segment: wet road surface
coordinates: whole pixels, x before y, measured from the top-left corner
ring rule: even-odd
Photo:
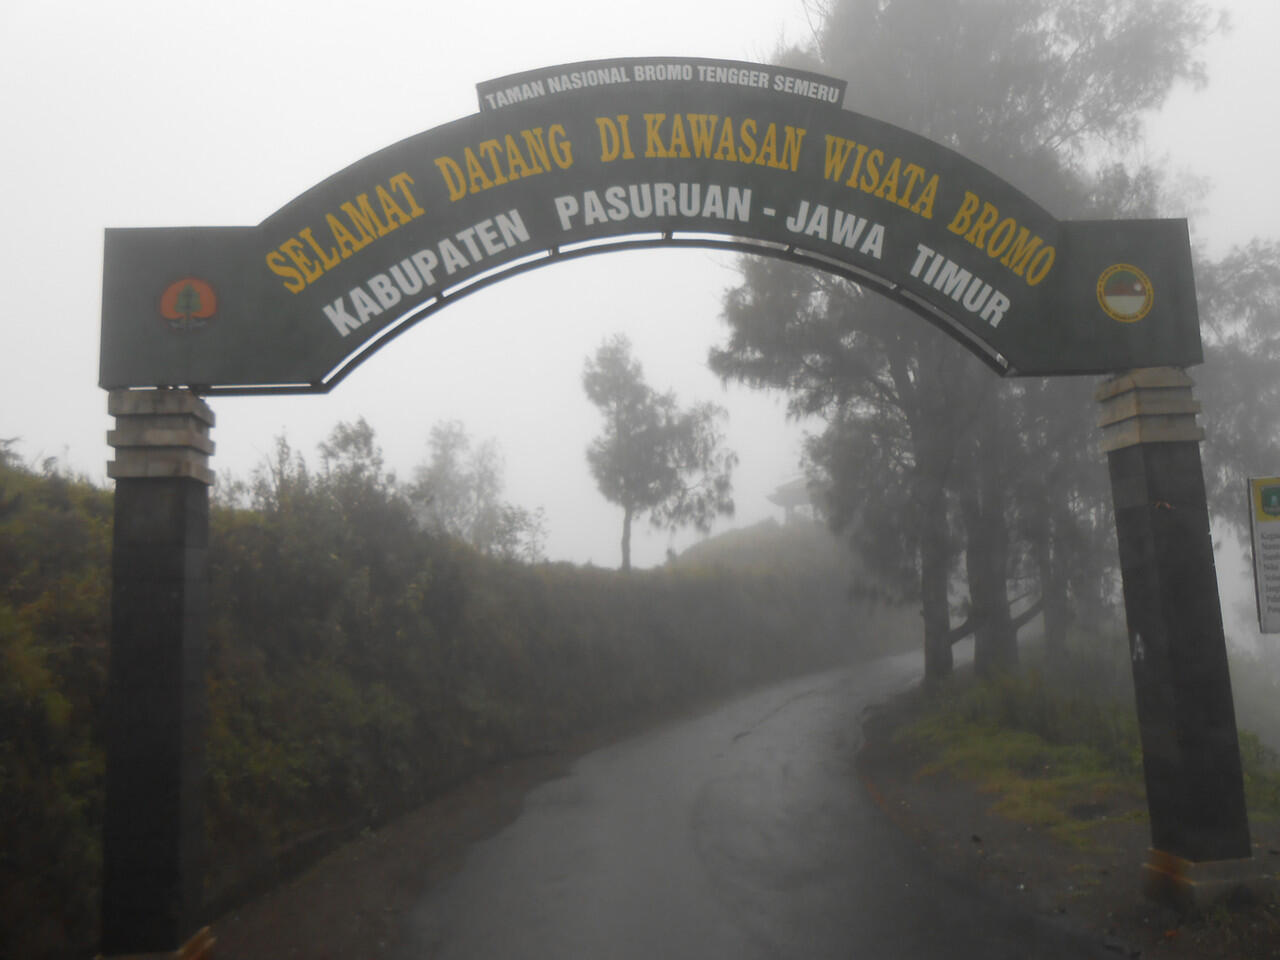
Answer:
[[[411,950],[402,958],[596,960],[707,960],[711,958],[864,958],[868,960],[1027,960],[1107,956],[1096,947],[984,897],[957,880],[938,877],[863,793],[850,766],[860,738],[859,713],[920,676],[920,658],[906,656],[796,680],[740,698],[698,718],[665,727],[582,758],[567,777],[532,790],[517,822],[476,847],[451,881],[428,895],[412,915]]]

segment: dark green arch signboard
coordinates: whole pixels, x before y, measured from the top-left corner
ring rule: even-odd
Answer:
[[[1005,181],[937,143],[843,108],[845,85],[831,78],[765,65],[697,59],[633,59],[580,63],[515,75],[479,85],[480,112],[399,142],[331,176],[253,228],[111,229],[106,234],[100,384],[112,391],[115,503],[103,860],[103,953],[127,955],[176,948],[199,916],[203,723],[201,700],[207,595],[209,409],[198,394],[328,391],[373,351],[463,294],[523,270],[593,253],[657,246],[721,247],[788,259],[851,278],[908,307],[942,328],[1003,376],[1124,372],[1101,392],[1152,828],[1150,875],[1180,898],[1199,863],[1248,871],[1249,835],[1190,381],[1178,368],[1202,362],[1187,225],[1183,220],[1060,221]]]
[[[1146,366],[1195,364],[1202,359],[1185,220],[1061,222],[1009,184],[943,146],[842,107],[845,90],[841,81],[772,66],[710,60],[636,59],[581,63],[520,74],[479,85],[480,112],[401,141],[354,164],[304,193],[256,227],[111,230],[107,232],[100,383],[103,387],[186,386],[203,393],[326,391],[379,346],[463,293],[518,272],[573,256],[648,246],[719,246],[795,260],[863,282],[941,326],[1003,375],[1095,373]]]

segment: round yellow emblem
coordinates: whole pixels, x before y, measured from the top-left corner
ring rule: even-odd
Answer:
[[[1106,314],[1117,321],[1125,323],[1137,322],[1148,314],[1154,302],[1154,289],[1149,279],[1143,271],[1131,264],[1115,264],[1104,271],[1097,281],[1097,295],[1099,303]]]

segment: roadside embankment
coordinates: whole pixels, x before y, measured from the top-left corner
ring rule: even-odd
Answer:
[[[967,670],[927,695],[918,687],[867,716],[857,767],[863,785],[888,818],[945,871],[981,885],[996,896],[1023,901],[1028,910],[1045,914],[1096,938],[1103,948],[1120,956],[1226,960],[1280,957],[1280,904],[1235,903],[1186,918],[1142,898],[1138,877],[1150,843],[1133,707],[1106,694],[1106,685],[1084,681],[1091,673],[1082,663],[1055,669],[1051,686],[1041,663],[1012,676],[980,682]],[[1243,739],[1255,854],[1280,870],[1280,813],[1273,800],[1279,773],[1272,757],[1247,733]]]

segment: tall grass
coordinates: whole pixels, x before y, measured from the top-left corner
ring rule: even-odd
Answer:
[[[982,680],[961,674],[939,688],[921,716],[898,736],[925,749],[931,754],[925,772],[945,770],[975,782],[992,795],[995,809],[1017,820],[1048,826],[1056,835],[1076,843],[1086,842],[1086,823],[1105,811],[1122,816],[1142,815],[1142,752],[1124,635],[1075,636],[1066,654],[1049,662],[1034,646],[1024,655],[1024,665],[1013,672]],[[1280,818],[1280,757],[1252,732],[1240,730],[1240,746],[1248,808],[1255,819]]]

